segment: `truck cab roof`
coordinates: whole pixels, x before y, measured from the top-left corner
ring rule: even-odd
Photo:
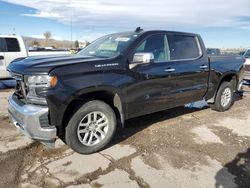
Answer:
[[[22,37],[21,36],[13,35],[0,35],[0,38],[13,38],[22,39]]]
[[[137,36],[147,34],[162,33],[177,34],[182,35],[197,36],[198,36],[198,34],[186,32],[175,31],[165,30],[143,30],[138,32],[134,31],[122,32],[115,33],[113,34],[128,35],[139,35]]]

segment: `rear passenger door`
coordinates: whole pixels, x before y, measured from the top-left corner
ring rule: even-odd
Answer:
[[[173,70],[171,74],[172,78],[174,78],[175,82],[176,102],[176,106],[182,105],[194,101],[201,100],[204,96],[207,90],[208,84],[209,69],[209,65],[208,58],[202,54],[202,50],[201,45],[197,36],[176,34],[168,34],[167,36],[168,40],[170,60],[168,64],[169,68]]]

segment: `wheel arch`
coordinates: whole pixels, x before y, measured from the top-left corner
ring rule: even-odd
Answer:
[[[122,101],[121,94],[115,90],[107,89],[92,89],[94,90],[89,90],[86,92],[80,91],[73,99],[72,98],[68,104],[66,109],[63,115],[62,122],[62,126],[64,130],[72,116],[82,105],[88,101],[93,100],[98,100],[102,101],[106,103],[114,110],[118,123],[119,123],[123,126],[124,125],[125,117],[125,106],[123,102]]]
[[[234,91],[238,90],[237,89],[237,85],[238,87],[239,80],[238,76],[236,72],[229,72],[221,76],[221,77],[219,81],[217,86],[216,87],[214,94],[212,98],[207,100],[208,103],[213,103],[215,102],[215,98],[218,91],[222,83],[226,81],[228,82],[232,82],[234,86],[235,90]]]
[[[228,73],[222,76],[222,78],[221,78],[216,90],[216,94],[217,93],[219,88],[224,81],[231,82],[232,82],[232,83],[234,86],[235,90],[237,90],[237,87],[239,80],[237,73],[233,72],[229,73]]]

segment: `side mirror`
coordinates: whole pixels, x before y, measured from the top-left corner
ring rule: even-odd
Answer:
[[[154,57],[153,53],[135,53],[133,59],[132,63],[138,64],[143,63],[141,64],[146,63],[153,63],[154,61]]]
[[[0,56],[0,60],[4,60],[4,56]]]

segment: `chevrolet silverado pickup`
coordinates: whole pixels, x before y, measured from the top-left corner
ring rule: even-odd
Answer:
[[[75,151],[82,154],[89,154],[100,150],[108,145],[116,131],[118,125],[122,127],[128,119],[184,105],[188,103],[205,99],[212,109],[222,112],[228,110],[233,104],[234,100],[233,95],[240,89],[243,78],[243,57],[208,57],[203,41],[199,35],[190,33],[163,31],[145,31],[138,29],[132,32],[116,33],[99,38],[76,55],[28,57],[24,59],[14,61],[8,66],[8,70],[17,83],[15,91],[9,98],[9,115],[15,126],[23,133],[33,139],[52,147],[56,139],[60,138],[64,141]]]

